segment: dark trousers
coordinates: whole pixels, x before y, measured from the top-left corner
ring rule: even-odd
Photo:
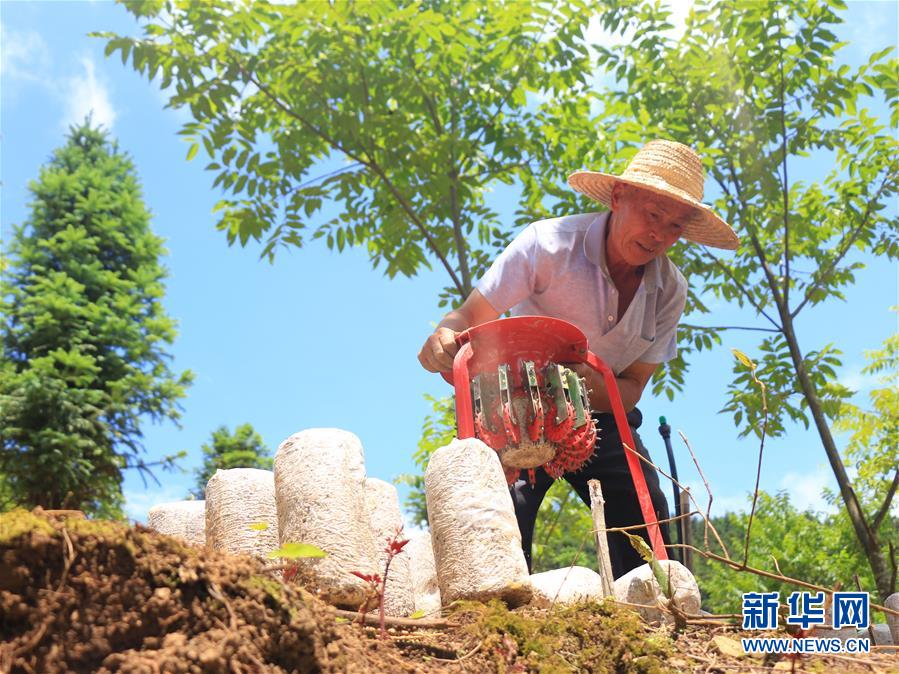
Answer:
[[[605,502],[606,526],[610,528],[645,524],[619,435],[612,413],[593,413],[599,429],[595,452],[586,465],[577,471],[564,474],[563,478],[570,484],[584,503],[589,507],[590,503],[588,480],[595,479],[600,481]],[[523,470],[519,478],[510,489],[521,534],[524,553],[530,571],[533,535],[538,510],[553,480],[541,467],[536,472],[536,484],[532,486],[528,480],[527,470]],[[645,563],[630,543],[625,535],[619,532],[607,533],[613,576],[617,578]],[[668,519],[668,504],[660,488],[658,476],[653,468],[641,461],[657,519]],[[642,423],[642,414],[636,408],[626,415],[638,450],[648,460],[649,454],[636,431]],[[670,544],[668,523],[659,524],[665,544]],[[641,535],[650,546],[647,530],[643,528],[629,533]],[[588,544],[587,551],[594,547]]]

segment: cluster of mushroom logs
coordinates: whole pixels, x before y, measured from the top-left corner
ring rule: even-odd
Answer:
[[[326,557],[298,559],[298,578],[324,600],[341,608],[357,609],[368,595],[368,585],[354,574],[383,574],[387,543],[403,524],[396,488],[384,481],[366,477],[362,444],[354,434],[338,429],[308,429],[292,435],[278,446],[273,471],[253,469],[220,470],[208,481],[205,501],[184,501],[153,506],[148,515],[148,527],[208,548],[263,557],[287,543],[309,543],[327,552]],[[433,453],[424,476],[430,531],[403,532],[411,541],[392,561],[384,593],[385,611],[390,616],[433,615],[457,599],[483,600],[499,598],[512,606],[562,604],[599,599],[613,592],[618,600],[647,605],[646,618],[665,619],[655,604],[660,594],[647,565],[611,583],[589,568],[573,567],[529,575],[504,469],[496,452],[478,439],[455,440]],[[699,590],[688,571],[675,562],[666,562],[677,587],[676,599],[687,613],[699,613]]]

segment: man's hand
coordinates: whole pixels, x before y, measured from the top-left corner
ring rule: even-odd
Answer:
[[[425,369],[431,372],[444,372],[452,370],[453,360],[458,348],[454,340],[458,333],[446,327],[439,327],[427,339],[418,355],[419,361]]]
[[[452,370],[453,360],[459,348],[454,340],[459,333],[470,328],[498,318],[499,314],[476,288],[458,309],[449,312],[440,323],[433,334],[429,336],[418,355],[421,365],[430,372],[447,372]]]

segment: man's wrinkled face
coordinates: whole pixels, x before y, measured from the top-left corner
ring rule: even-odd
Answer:
[[[650,191],[619,183],[613,188],[611,204],[616,223],[609,231],[608,251],[631,266],[641,266],[662,255],[678,240],[683,230],[683,224],[692,214],[692,208],[674,200],[656,194]]]

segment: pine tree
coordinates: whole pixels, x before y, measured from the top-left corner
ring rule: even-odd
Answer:
[[[203,499],[207,482],[218,469],[247,468],[271,469],[273,462],[268,448],[260,435],[249,422],[236,427],[233,435],[225,425],[219,426],[212,434],[210,443],[204,443],[202,449],[204,460],[201,468],[196,471],[196,487],[195,496]]]
[[[134,164],[105,133],[86,122],[70,129],[66,144],[55,152],[29,187],[33,200],[28,221],[14,228],[10,243],[8,265],[2,284],[3,319],[0,376],[0,480],[6,507],[78,508],[97,515],[121,515],[123,470],[135,468],[153,475],[143,457],[141,424],[145,421],[179,420],[179,403],[192,379],[192,372],[173,373],[165,349],[176,337],[176,323],[164,313],[162,303],[166,271],[158,260],[165,252],[162,239],[152,233]],[[161,462],[169,466],[175,457],[168,457]]]

